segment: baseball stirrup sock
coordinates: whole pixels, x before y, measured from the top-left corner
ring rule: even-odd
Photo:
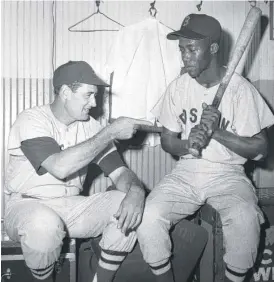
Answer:
[[[101,282],[112,281],[113,278],[116,272],[120,266],[124,259],[128,253],[126,252],[121,252],[105,250],[101,250],[101,256],[99,260],[99,264],[97,270],[97,278],[98,282]]]
[[[114,271],[116,271],[119,267],[124,259],[128,253],[126,252],[121,252],[105,250],[102,250],[101,252],[101,256],[99,262],[99,266],[107,270]]]
[[[167,260],[167,261],[152,265],[150,263],[150,267],[152,271],[156,278],[156,281],[159,282],[174,282],[174,278],[173,273],[171,266],[171,264],[169,260]]]
[[[233,282],[240,282],[244,281],[245,277],[247,273],[246,271],[244,272],[240,272],[230,269],[232,268],[226,267],[225,274],[228,279]]]
[[[54,264],[51,265],[43,269],[30,269],[32,273],[32,274],[36,279],[43,280],[50,276],[53,271],[54,268]]]
[[[93,279],[92,282],[98,282],[97,278],[97,274],[95,274]]]

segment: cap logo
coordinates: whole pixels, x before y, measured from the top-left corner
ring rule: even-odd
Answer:
[[[190,16],[187,16],[184,21],[183,24],[183,26],[187,26],[189,24]]]

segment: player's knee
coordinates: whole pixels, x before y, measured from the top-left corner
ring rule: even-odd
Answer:
[[[231,215],[232,223],[235,227],[237,229],[237,233],[242,234],[249,234],[249,238],[251,238],[251,240],[258,240],[260,232],[260,225],[263,221],[263,216],[258,207],[249,203],[242,203],[237,206],[236,211],[232,211],[233,215],[232,216]]]
[[[47,208],[45,209],[42,208],[38,211],[37,211],[30,216],[19,232],[21,239],[21,243],[23,248],[27,250],[34,250],[38,252],[50,252],[57,248],[61,246],[63,238],[65,237],[64,225],[60,217],[53,211]]]
[[[56,230],[56,231],[60,230],[64,230],[64,224],[62,220],[57,213],[56,213],[52,210],[48,208],[43,209],[42,207],[41,209],[35,212],[30,218],[30,222],[35,230],[40,233],[47,230],[52,232],[52,231]]]
[[[224,257],[225,262],[229,265],[237,267],[243,270],[248,269],[252,267],[257,255],[257,250],[260,238],[260,224],[263,217],[261,212],[257,206],[251,203],[240,203],[232,209],[231,208],[226,219],[223,224],[226,246],[226,253]]]
[[[243,223],[246,225],[259,225],[260,223],[260,217],[261,215],[257,207],[254,205],[247,203],[242,203],[237,206],[237,212],[236,212],[234,220],[242,224]]]
[[[153,232],[157,232],[158,229],[159,231],[159,228],[168,230],[170,227],[170,221],[166,219],[163,213],[163,211],[159,205],[152,204],[148,203],[145,207],[143,215],[142,221],[138,229],[141,231],[142,230],[147,230],[144,232],[149,232],[149,231]]]

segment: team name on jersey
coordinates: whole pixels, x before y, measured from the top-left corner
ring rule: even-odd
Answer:
[[[183,109],[183,111],[179,116],[180,120],[182,121],[185,126],[186,124],[188,119],[193,124],[197,123],[198,116],[197,115],[198,110],[195,108],[191,108],[188,113],[187,110]],[[221,116],[220,121],[219,127],[225,131],[230,123],[230,121],[225,118]]]

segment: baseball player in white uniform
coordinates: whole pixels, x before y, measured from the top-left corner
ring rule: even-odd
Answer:
[[[172,82],[161,99],[152,111],[163,126],[164,131],[161,137],[161,143],[164,150],[180,157],[173,171],[164,177],[152,191],[147,198],[142,222],[137,231],[137,235],[145,261],[149,264],[158,281],[174,281],[172,270],[169,259],[171,255],[171,244],[169,233],[171,226],[183,218],[196,212],[203,204],[208,203],[219,212],[223,225],[226,271],[226,281],[238,282],[243,281],[247,272],[253,265],[256,258],[260,234],[260,225],[264,220],[263,215],[257,204],[257,199],[254,187],[245,174],[243,166],[247,159],[260,160],[267,154],[267,141],[265,129],[274,123],[274,116],[256,89],[240,75],[235,73],[223,97],[219,110],[212,108],[211,104],[219,84],[225,72],[225,68],[219,65],[217,57],[221,32],[221,26],[215,18],[200,14],[191,14],[185,18],[180,30],[169,34],[167,38],[171,40],[178,40],[183,62],[187,72]],[[192,147],[193,143],[197,143],[203,149],[200,158],[196,158],[189,154],[188,148]]]
[[[11,129],[8,146],[10,158],[7,170],[5,186],[6,192],[9,196],[5,213],[5,227],[10,238],[21,243],[23,254],[27,265],[31,270],[35,278],[42,280],[50,276],[59,257],[62,245],[62,241],[65,236],[80,238],[95,237],[103,233],[101,243],[102,252],[96,276],[98,281],[103,282],[112,281],[115,273],[127,253],[131,251],[136,240],[136,232],[129,232],[136,227],[141,221],[144,206],[145,192],[141,183],[133,172],[128,169],[117,152],[113,142],[117,139],[127,139],[132,137],[139,125],[150,125],[150,122],[126,118],[119,118],[112,124],[102,128],[98,122],[89,116],[90,109],[96,106],[96,100],[97,86],[107,86],[87,63],[82,61],[70,61],[55,70],[53,80],[56,95],[53,103],[26,110],[20,114]],[[110,177],[117,190],[94,194],[88,197],[80,196],[87,171],[87,166],[91,161],[98,164],[106,176]],[[129,234],[125,235],[128,230]]]

